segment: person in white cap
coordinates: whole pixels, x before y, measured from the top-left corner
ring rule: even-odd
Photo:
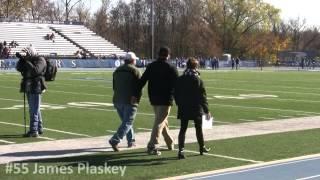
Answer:
[[[119,151],[118,145],[125,135],[126,136],[129,148],[135,145],[135,139],[134,135],[133,124],[136,114],[139,101],[142,94],[140,90],[138,97],[134,97],[134,94],[136,94],[138,87],[138,82],[141,76],[141,73],[138,68],[135,67],[136,60],[137,58],[134,52],[128,52],[125,57],[125,64],[117,68],[113,74],[113,89],[114,93],[113,98],[114,107],[115,107],[122,122],[117,131],[109,141],[109,143],[112,147],[115,152]]]
[[[45,83],[44,74],[46,70],[46,62],[44,58],[37,55],[37,52],[34,47],[30,46],[25,48],[22,51],[27,55],[23,56],[19,53],[15,53],[19,60],[16,67],[17,71],[21,72],[22,78],[20,89],[20,92],[26,93],[27,98],[29,106],[30,124],[30,129],[26,136],[27,137],[37,137],[43,133],[42,117],[40,109],[41,103],[41,95],[47,87]]]

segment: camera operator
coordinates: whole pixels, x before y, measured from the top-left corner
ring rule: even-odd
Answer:
[[[15,53],[19,60],[16,67],[17,71],[21,72],[22,77],[23,77],[21,82],[20,91],[26,94],[28,100],[30,120],[30,128],[25,137],[37,137],[41,134],[43,134],[43,130],[42,119],[40,110],[41,100],[41,95],[47,88],[45,84],[44,76],[46,69],[46,62],[44,58],[37,55],[36,50],[32,47],[28,47],[21,50],[27,54],[23,56],[19,53]]]

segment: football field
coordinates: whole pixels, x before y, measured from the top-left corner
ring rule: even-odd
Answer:
[[[316,72],[281,71],[283,72],[265,71],[201,71],[201,77],[205,83],[210,109],[215,118],[215,125],[261,121],[299,117],[315,116],[320,115],[320,73]],[[85,72],[81,71],[69,72],[60,71],[58,74],[56,81],[47,83],[49,87],[42,97],[42,113],[46,130],[45,137],[52,139],[59,139],[100,136],[110,134],[115,131],[120,121],[112,105],[112,71],[99,71]],[[19,93],[20,74],[16,73],[10,72],[0,74],[0,122],[1,126],[0,143],[3,144],[7,141],[16,143],[45,140],[47,139],[21,139],[18,135],[24,132],[23,109],[23,94]],[[136,132],[142,132],[151,131],[153,120],[153,111],[149,103],[146,90],[148,88],[144,88],[143,97],[139,106],[138,113],[135,122],[135,128]],[[173,107],[169,119],[171,129],[175,129],[179,128],[179,122],[176,118],[176,107]]]
[[[48,82],[49,88],[43,96],[42,112],[45,128],[45,134],[40,138],[21,138],[24,131],[23,110],[23,94],[19,93],[20,74],[13,72],[0,72],[0,145],[6,145],[40,141],[52,141],[56,140],[94,137],[110,135],[117,129],[120,121],[112,105],[112,70],[103,71],[59,71],[55,82]],[[198,148],[196,143],[189,144],[186,151],[187,159],[182,162],[176,159],[176,151],[165,151],[161,157],[147,156],[144,149],[139,149],[117,153],[106,152],[85,156],[27,161],[29,163],[40,163],[46,166],[55,165],[62,166],[66,165],[76,169],[76,165],[82,162],[88,162],[94,166],[102,165],[107,160],[110,165],[119,166],[129,166],[125,177],[131,179],[144,178],[148,179],[168,177],[258,163],[320,153],[319,129],[310,130],[217,140],[207,142],[208,146],[214,147],[212,154],[204,157],[196,155]],[[271,70],[261,71],[248,70],[232,71],[219,71],[201,70],[201,77],[205,83],[210,110],[215,118],[214,126],[227,125],[236,125],[242,123],[320,116],[320,73],[304,71],[275,71]],[[134,126],[136,132],[150,132],[154,118],[152,109],[149,103],[145,87],[143,97],[140,104]],[[170,114],[169,123],[171,129],[179,129],[179,122],[176,118],[176,109],[174,105]],[[88,178],[87,173],[71,176],[75,178]],[[31,179],[38,176],[29,174],[25,176],[17,176],[22,178]],[[66,176],[56,174],[52,178],[70,179]],[[4,166],[0,165],[0,176],[9,177],[2,172]],[[105,176],[94,176],[99,179],[105,179]],[[119,178],[118,176],[109,176],[110,179]],[[143,169],[148,165],[148,170]]]

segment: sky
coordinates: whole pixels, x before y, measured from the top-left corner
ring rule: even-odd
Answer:
[[[281,18],[287,21],[287,20],[291,19],[295,19],[300,16],[300,19],[306,19],[306,24],[309,26],[319,26],[320,28],[320,11],[319,13],[320,5],[320,0],[263,0],[263,1],[271,4],[277,8],[281,9]],[[87,4],[89,8],[91,4],[91,11],[94,12],[101,6],[101,0],[84,0]],[[118,0],[112,0],[115,4]],[[124,0],[129,2],[131,0]]]
[[[319,15],[320,1],[318,0],[263,0],[263,1],[271,4],[277,8],[281,10],[281,18],[285,20],[287,20],[291,18],[295,19],[300,16],[300,19],[306,19],[306,24],[309,26],[319,26],[320,28],[320,13]]]

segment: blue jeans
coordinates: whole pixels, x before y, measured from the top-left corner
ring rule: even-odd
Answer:
[[[122,140],[125,135],[129,144],[134,142],[135,140],[133,126],[133,122],[135,118],[137,111],[137,107],[129,104],[119,104],[115,103],[114,105],[119,115],[122,122],[117,131],[113,136],[110,141],[114,144],[118,144]]]
[[[42,123],[41,110],[40,112],[41,98],[41,94],[36,94],[26,93],[27,97],[29,106],[30,124],[30,132],[35,132],[42,131],[43,127]]]

